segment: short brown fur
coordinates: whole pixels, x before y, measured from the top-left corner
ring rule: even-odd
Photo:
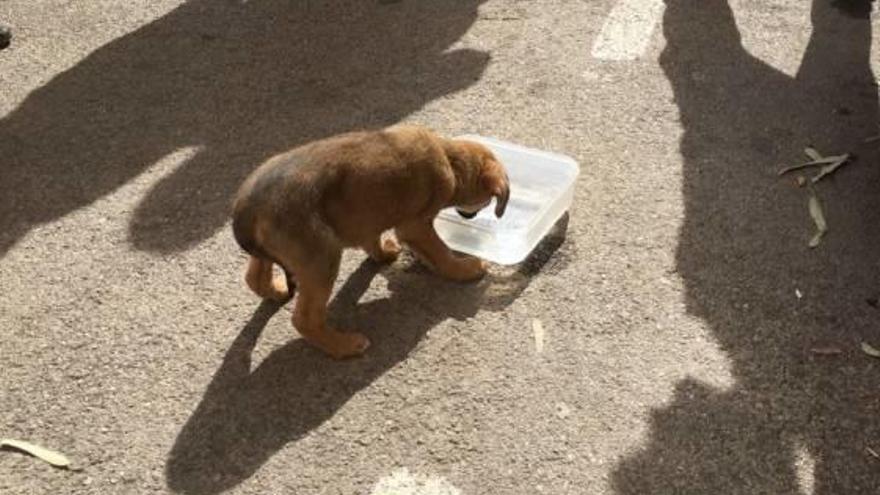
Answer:
[[[509,182],[501,164],[487,148],[474,142],[442,138],[424,127],[402,126],[379,131],[349,133],[314,142],[270,158],[243,182],[233,204],[233,230],[238,244],[251,255],[246,277],[247,284],[259,297],[282,300],[291,296],[295,277],[299,292],[292,317],[294,327],[314,345],[337,359],[362,354],[370,344],[366,337],[358,333],[341,332],[327,327],[326,318],[327,305],[344,248],[361,247],[377,262],[392,262],[401,250],[395,239],[381,237],[384,232],[394,228],[397,238],[440,275],[459,281],[476,280],[485,274],[486,264],[477,258],[454,255],[434,231],[433,220],[441,209],[454,206],[475,210],[488,204],[494,196],[497,201],[495,215],[502,216],[509,197]],[[272,279],[273,262],[282,268],[287,279]]]

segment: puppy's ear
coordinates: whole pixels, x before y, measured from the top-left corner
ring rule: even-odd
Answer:
[[[495,215],[499,218],[503,216],[509,200],[510,190],[509,181],[506,174],[501,165],[493,161],[491,166],[486,167],[481,178],[483,185],[496,199]]]

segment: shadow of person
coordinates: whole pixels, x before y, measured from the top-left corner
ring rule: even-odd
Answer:
[[[512,272],[489,276],[476,284],[460,284],[439,279],[417,265],[404,269],[394,266],[383,269],[369,260],[365,261],[348,277],[331,304],[329,311],[334,324],[340,328],[355,328],[368,334],[373,344],[363,358],[334,362],[298,338],[271,353],[251,371],[251,353],[264,326],[280,306],[267,301],[260,305],[231,346],[195,411],[179,433],[166,462],[166,480],[171,490],[187,493],[210,494],[222,492],[249,478],[276,452],[290,442],[294,442],[327,420],[355,394],[406,358],[430,329],[448,318],[462,320],[472,317],[480,310],[501,311],[514,301],[553,254],[564,239],[567,215],[529,258]],[[357,304],[377,273],[387,279],[390,298]]]
[[[137,249],[160,252],[183,251],[210,236],[225,222],[231,196],[245,175],[267,157],[313,139],[354,129],[389,126],[437,98],[463,89],[478,80],[489,61],[487,53],[464,49],[449,50],[474,23],[481,0],[385,3],[375,2],[256,0],[191,0],[152,22],[105,45],[28,96],[24,102],[0,122],[0,257],[35,226],[53,221],[116,190],[162,158],[187,147],[196,154],[156,183],[130,218],[129,239]]]
[[[790,77],[745,52],[727,0],[667,0],[663,24],[667,44],[659,61],[672,86],[682,122],[683,194],[685,213],[677,253],[677,270],[685,286],[688,312],[703,319],[730,360],[735,384],[721,391],[690,378],[678,384],[672,403],[652,413],[648,446],[622,460],[612,476],[617,493],[803,493],[809,483],[815,494],[878,493],[880,469],[865,447],[880,444],[880,401],[876,400],[877,365],[858,351],[859,340],[878,340],[876,310],[864,302],[877,293],[880,198],[877,146],[864,141],[877,133],[878,110],[877,87],[870,67],[871,23],[862,16],[848,16],[835,9],[830,0],[813,0],[811,14],[813,30],[796,76]],[[856,152],[860,158],[817,185],[831,230],[816,250],[806,248],[813,228],[806,206],[808,193],[775,173],[779,164],[806,160],[800,151],[809,143],[825,154]],[[811,355],[811,346],[838,344],[846,354],[836,358]]]

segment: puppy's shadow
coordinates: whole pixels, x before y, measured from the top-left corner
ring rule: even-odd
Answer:
[[[372,345],[363,358],[334,362],[298,338],[274,351],[252,371],[251,354],[265,325],[280,308],[280,304],[263,301],[231,346],[208,387],[200,404],[181,430],[169,455],[166,467],[167,484],[172,490],[186,493],[215,494],[234,487],[251,476],[276,452],[289,443],[296,441],[328,419],[355,394],[407,357],[429,330],[447,318],[467,319],[481,310],[500,311],[513,302],[528,285],[531,279],[551,258],[564,239],[567,225],[567,215],[526,261],[513,270],[501,275],[490,275],[476,284],[459,284],[440,279],[419,266],[382,268],[369,261],[363,262],[349,277],[330,305],[332,323],[342,328],[356,329],[369,335]],[[377,274],[386,279],[391,297],[357,304]]]

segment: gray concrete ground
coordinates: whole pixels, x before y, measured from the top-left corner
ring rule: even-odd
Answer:
[[[64,472],[17,453],[0,451],[0,493],[15,493],[578,494],[867,494],[880,492],[880,425],[880,362],[858,350],[862,340],[879,346],[880,169],[878,165],[878,110],[876,21],[858,18],[859,1],[668,0],[645,52],[635,60],[607,61],[590,51],[617,0],[366,1],[200,0],[2,0],[0,20],[13,28],[14,42],[0,54],[0,436],[25,439],[66,452],[83,471]],[[447,134],[480,133],[571,155],[582,164],[575,204],[568,219],[522,267],[496,267],[481,284],[459,285],[438,280],[409,257],[380,270],[358,252],[347,253],[332,309],[335,322],[368,333],[374,344],[364,359],[334,363],[298,341],[288,322],[290,309],[259,302],[242,285],[244,259],[225,224],[228,201],[241,178],[261,160],[276,152],[333,132],[418,121]],[[781,164],[800,162],[807,143],[827,154],[853,152],[859,159],[817,185],[831,230],[813,251],[806,191],[774,173]],[[536,318],[546,330],[545,349],[538,354],[531,327]],[[812,347],[839,347],[840,355],[816,355]]]

